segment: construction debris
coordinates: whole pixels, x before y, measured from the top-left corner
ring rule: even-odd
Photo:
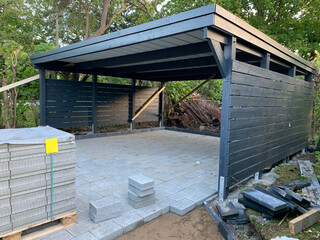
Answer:
[[[180,107],[174,112],[171,112],[168,116],[170,126],[186,128],[196,130],[200,130],[216,132],[220,132],[221,111],[220,107],[215,101],[203,99],[200,95],[192,98],[182,103]]]
[[[20,230],[27,227],[44,222],[75,211],[76,207],[75,202],[75,145],[74,136],[68,133],[49,127],[37,127],[39,128],[19,129],[11,129],[1,130],[0,155],[0,237],[7,233]],[[48,146],[45,140],[49,138],[57,138],[58,146],[58,152],[47,154],[48,150]]]
[[[289,222],[289,227],[290,231],[292,234],[296,234],[311,226],[316,223],[320,221],[320,211],[317,209],[313,209],[309,211],[298,217],[294,219]]]

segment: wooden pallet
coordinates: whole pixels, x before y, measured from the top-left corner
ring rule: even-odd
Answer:
[[[66,214],[53,219],[53,221],[60,221],[60,223],[56,225],[47,227],[44,226],[44,228],[40,230],[37,230],[28,234],[22,236],[22,232],[26,230],[32,229],[37,227],[38,228],[41,226],[51,222],[51,220],[48,220],[31,226],[14,231],[0,236],[0,239],[5,240],[32,240],[52,233],[63,229],[73,225],[76,224],[76,212],[71,212],[73,213]]]

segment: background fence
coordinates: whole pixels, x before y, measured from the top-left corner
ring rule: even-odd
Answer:
[[[46,113],[47,125],[58,128],[78,127],[91,126],[92,124],[92,83],[88,82],[79,82],[62,80],[46,79]],[[122,124],[128,123],[129,118],[128,118],[131,105],[131,86],[127,85],[107,84],[97,83],[97,125]],[[158,121],[158,108],[159,98],[156,98],[135,121],[140,122]],[[137,86],[135,88],[135,110],[139,109],[143,104],[158,88],[152,88]]]

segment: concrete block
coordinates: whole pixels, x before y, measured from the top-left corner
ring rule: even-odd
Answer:
[[[90,212],[95,215],[98,215],[110,212],[119,211],[117,210],[122,210],[123,208],[122,204],[119,198],[115,196],[108,196],[110,197],[106,197],[93,201],[90,202]]]
[[[183,199],[179,201],[172,201],[170,205],[170,212],[172,212],[180,216],[182,216],[189,212],[195,208],[195,202],[192,201],[187,199]]]
[[[15,223],[21,221],[28,220],[30,218],[39,216],[45,214],[47,217],[46,211],[46,207],[44,206],[42,207],[41,207],[18,213],[14,214],[11,215],[11,219],[13,223]]]
[[[139,196],[133,192],[132,193],[129,189],[128,194],[128,198],[135,202],[141,202],[148,201],[154,199],[155,199],[155,194],[153,194],[142,197]]]
[[[0,226],[0,235],[6,234],[7,233],[12,232],[12,224],[11,223],[3,226]]]
[[[241,209],[239,210],[239,214],[238,216],[234,218],[228,219],[225,221],[229,224],[238,225],[243,224],[247,224],[249,222],[246,214],[245,210]]]
[[[169,199],[164,199],[162,200],[158,202],[157,201],[157,205],[161,208],[161,214],[163,215],[169,212],[170,210],[170,203],[173,201]]]
[[[46,191],[44,190],[39,190],[41,191],[36,191],[32,193],[29,193],[17,196],[12,196],[10,199],[11,205],[15,205],[22,204],[27,201],[30,201],[42,198],[45,199],[46,199]]]
[[[3,226],[5,226],[11,223],[11,218],[9,214],[8,216],[2,217],[0,217],[0,227]]]
[[[11,206],[2,207],[1,205],[0,210],[0,217],[3,217],[11,215]]]
[[[157,207],[155,207],[149,210],[152,210],[145,213],[147,214],[144,218],[144,222],[146,223],[153,220],[154,219],[160,216],[161,216],[162,212],[162,209]]]
[[[53,194],[53,201],[54,203],[57,202],[63,201],[68,199],[75,198],[76,196],[76,191],[74,188],[74,190],[63,192],[55,194]],[[47,194],[47,203],[50,204],[51,204],[51,193],[49,194]]]
[[[27,218],[22,219],[17,221],[13,221],[12,223],[13,227],[13,231],[18,230],[25,227],[31,226],[35,224],[44,222],[44,221],[48,220],[46,212],[41,214],[37,215]]]
[[[131,185],[142,191],[150,188],[154,188],[154,180],[145,176],[141,174],[140,174],[133,176],[129,177],[129,185]]]
[[[129,212],[114,220],[114,222],[121,226],[124,230],[124,234],[129,232],[143,225],[144,223],[144,219],[137,213],[133,214]]]
[[[71,206],[76,206],[76,202],[75,198],[71,198],[71,199],[64,200],[59,202],[54,202],[52,205],[53,211],[57,211],[65,209],[68,209],[70,205]],[[47,212],[49,213],[51,210],[51,204],[47,204],[48,208],[47,206]]]
[[[90,231],[95,237],[101,240],[112,240],[123,235],[124,231],[123,227],[122,227],[116,223],[111,220],[110,220],[98,227]]]
[[[102,214],[96,215],[91,212],[89,212],[90,219],[95,223],[97,223],[111,219],[115,218],[120,217],[123,212],[123,210],[116,210],[118,211],[114,211]]]
[[[12,214],[18,213],[32,209],[44,206],[47,204],[46,197],[44,197],[42,198],[34,199],[25,201],[23,202],[18,203],[20,204],[15,204],[11,206],[12,212]]]
[[[10,205],[10,198],[8,197],[9,198],[0,199],[0,208],[9,207]]]
[[[139,202],[135,202],[130,199],[128,199],[128,203],[133,207],[137,209],[137,208],[141,208],[155,203],[155,199],[151,199],[147,201]]]
[[[88,232],[85,233],[80,235],[79,235],[72,239],[75,240],[98,240],[95,236]],[[68,232],[68,229],[67,230]]]
[[[154,188],[150,188],[142,191],[139,189],[131,185],[129,185],[129,191],[133,192],[139,196],[142,197],[152,194],[156,193],[155,192]]]

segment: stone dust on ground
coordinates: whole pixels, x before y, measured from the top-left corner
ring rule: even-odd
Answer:
[[[122,236],[117,240],[161,240],[165,239],[176,240],[180,239],[187,240],[224,240],[220,233],[213,219],[212,218],[203,206],[202,206],[189,213],[182,217],[179,216],[170,212],[138,228],[133,231]]]

